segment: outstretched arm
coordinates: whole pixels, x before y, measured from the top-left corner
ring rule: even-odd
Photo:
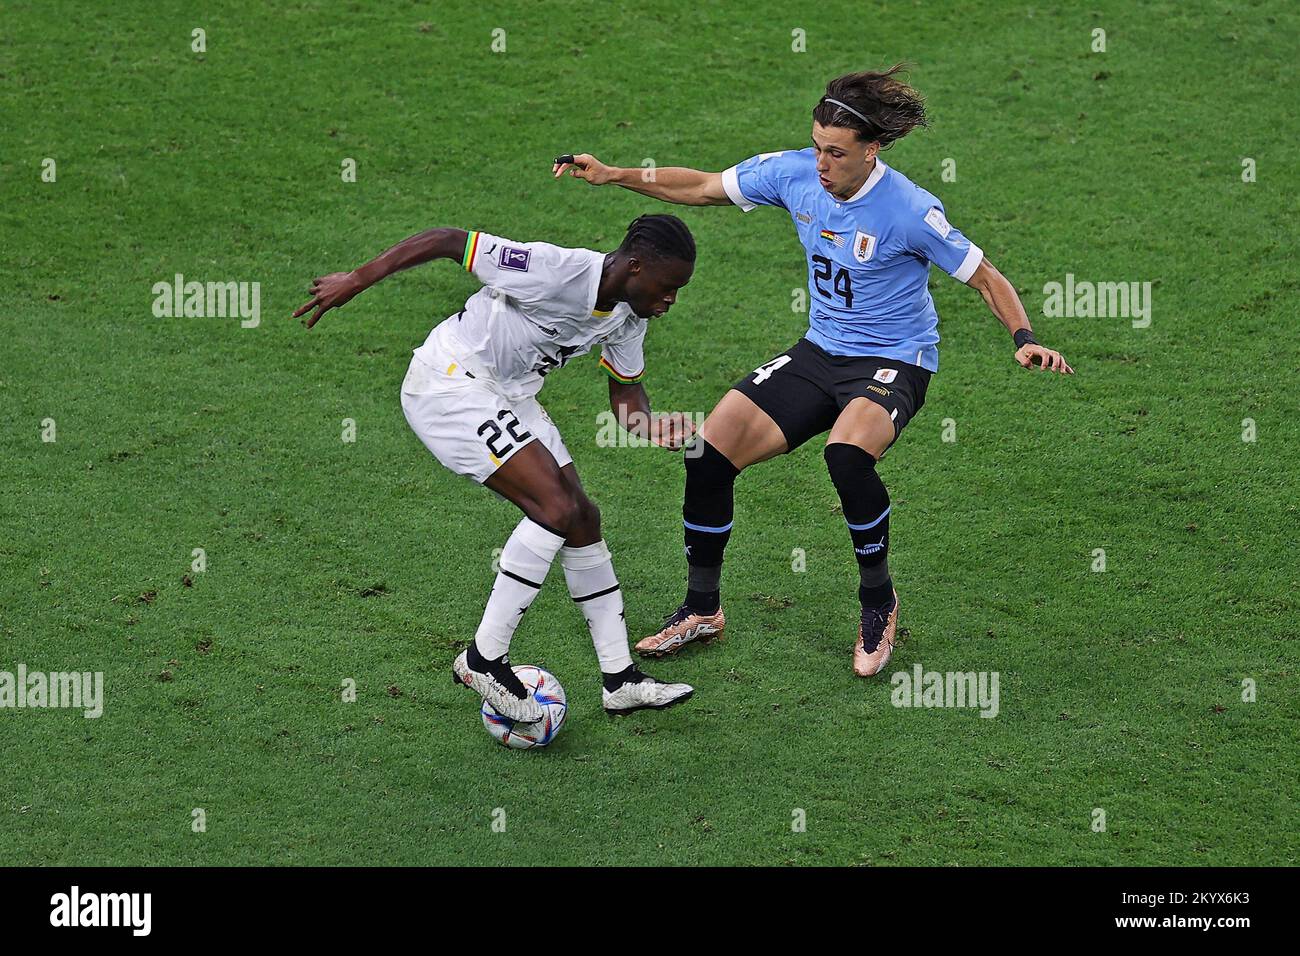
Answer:
[[[683,167],[645,168],[623,168],[607,166],[590,154],[575,154],[572,162],[557,162],[553,167],[554,178],[560,178],[565,172],[592,185],[614,184],[651,197],[675,204],[690,205],[726,205],[731,203],[723,187],[721,173],[710,173]]]
[[[450,228],[434,228],[410,237],[395,245],[352,272],[328,274],[314,279],[309,290],[312,299],[292,314],[296,319],[314,308],[315,312],[304,323],[310,329],[329,309],[341,307],[361,292],[395,272],[438,259],[460,259],[464,252],[468,234],[465,230]]]
[[[1045,348],[1033,341],[1029,321],[1015,289],[1007,279],[985,257],[966,283],[979,291],[990,309],[1015,338],[1017,347],[1014,358],[1022,367],[1044,369],[1066,374],[1073,374],[1074,370],[1067,364],[1061,353]]]
[[[630,433],[649,440],[656,444],[671,450],[679,450],[694,434],[694,423],[682,413],[652,414],[648,398],[642,383],[623,384],[611,378],[609,384],[610,407],[621,427]]]

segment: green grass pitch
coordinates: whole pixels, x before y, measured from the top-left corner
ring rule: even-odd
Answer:
[[[1292,864],[1297,863],[1297,447],[1296,261],[1297,11],[1283,2],[1096,2],[1072,12],[1034,3],[608,4],[357,3],[83,4],[6,2],[0,27],[0,356],[0,671],[103,671],[105,713],[0,709],[0,864]],[[807,326],[791,295],[805,284],[801,250],[782,211],[668,207],[625,191],[549,180],[554,155],[586,150],[613,164],[724,168],[757,152],[805,145],[812,106],[830,76],[908,59],[934,124],[902,141],[885,159],[932,192],[1018,288],[1040,337],[1076,366],[1073,379],[1026,374],[978,294],[932,271],[944,343],[925,407],[880,467],[894,500],[891,559],[907,638],[880,679],[851,676],[857,574],[818,442],[742,475],[724,582],[729,639],[648,669],[696,684],[696,698],[675,710],[606,719],[588,633],[555,569],[517,637],[512,658],[553,669],[570,693],[568,726],[546,752],[506,752],[483,732],[473,697],[449,681],[449,662],[473,634],[514,509],[438,466],[407,428],[397,398],[410,350],[477,285],[448,262],[397,275],[307,331],[289,317],[314,275],[354,267],[406,235],[440,224],[608,250],[638,213],[675,211],[697,234],[696,278],[649,336],[647,388],[657,409],[707,412],[733,381],[795,342]],[[606,382],[590,355],[551,377],[542,394],[603,514],[635,639],[651,632],[682,595],[681,460],[659,449],[597,446]],[[260,326],[229,318],[156,318],[151,287],[180,273],[190,280],[260,282]],[[893,707],[890,674],[923,669],[999,673],[1000,712]],[[1044,317],[1044,285],[1075,279],[1151,283],[1151,319]]]

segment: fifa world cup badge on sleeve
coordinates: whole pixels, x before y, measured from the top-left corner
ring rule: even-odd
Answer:
[[[530,254],[529,250],[516,248],[504,245],[501,250],[499,262],[501,268],[507,268],[527,272],[529,264]]]
[[[951,230],[951,227],[943,213],[936,207],[932,207],[925,217],[925,222],[937,233],[946,240]]]

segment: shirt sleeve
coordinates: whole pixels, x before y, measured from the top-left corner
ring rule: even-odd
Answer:
[[[973,274],[984,257],[981,249],[948,223],[942,206],[937,201],[924,212],[916,212],[908,228],[908,243],[913,253],[939,267],[959,281],[966,282]]]
[[[630,384],[640,381],[644,375],[644,339],[647,325],[644,320],[637,321],[628,333],[607,342],[602,346],[600,366],[612,379],[623,384]]]
[[[746,213],[761,205],[786,206],[783,196],[783,188],[788,180],[784,163],[780,160],[788,151],[761,153],[724,171],[722,177],[724,189],[730,201]]]
[[[567,276],[563,261],[562,250],[548,243],[538,242],[518,242],[479,231],[472,231],[468,235],[462,261],[462,266],[485,285],[496,289],[523,303],[536,303],[548,297],[558,285],[562,285]]]

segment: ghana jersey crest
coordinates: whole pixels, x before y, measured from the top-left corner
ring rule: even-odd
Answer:
[[[962,282],[968,280],[984,257],[982,251],[948,223],[940,200],[877,158],[872,173],[854,196],[839,201],[821,185],[812,148],[756,155],[721,174],[728,199],[747,212],[763,204],[787,209],[806,253],[810,302],[808,339],[831,355],[884,357],[901,361],[935,372],[938,367],[938,316],[926,284],[931,262]]]

